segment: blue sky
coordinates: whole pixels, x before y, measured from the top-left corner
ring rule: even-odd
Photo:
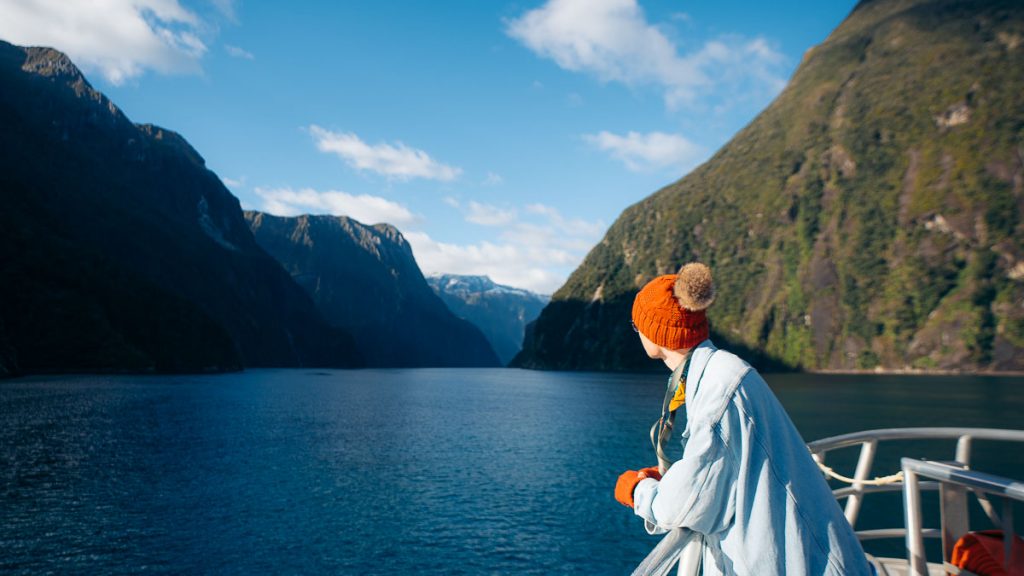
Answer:
[[[749,122],[785,85],[807,48],[821,42],[852,8],[854,1],[705,2],[613,0],[282,2],[223,0],[105,0],[98,2],[47,0],[0,0],[0,38],[22,45],[50,45],[67,52],[86,73],[134,121],[158,124],[184,134],[245,207],[283,214],[328,213],[349,215],[366,223],[390,222],[407,236],[424,273],[487,274],[499,282],[546,293],[556,291],[623,209],[686,174]]]

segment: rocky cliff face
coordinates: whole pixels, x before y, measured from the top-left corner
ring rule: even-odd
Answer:
[[[456,315],[471,322],[485,334],[503,365],[507,365],[521,349],[526,325],[537,317],[550,298],[524,290],[496,284],[487,276],[444,275],[429,276],[427,280],[433,290]]]
[[[309,298],[254,241],[237,202],[183,138],[159,127],[133,124],[105,96],[93,89],[67,56],[47,48],[23,48],[0,42],[0,269],[0,319],[19,371],[180,371],[237,369],[243,366],[356,365],[359,361],[348,335],[327,326]]]
[[[807,369],[1021,370],[1024,366],[1024,229],[1024,4],[1016,1],[879,0],[862,2],[823,44],[809,51],[786,89],[769,107],[706,163],[684,178],[625,210],[540,316],[516,363],[523,366],[551,368],[626,369],[647,364],[629,327],[629,310],[636,290],[655,275],[673,272],[686,261],[699,260],[711,265],[719,285],[719,300],[708,312],[717,338],[775,365]]]
[[[258,243],[279,261],[312,298],[328,321],[353,333],[360,351],[371,366],[498,366],[498,360],[483,334],[470,323],[453,315],[427,284],[414,258],[409,244],[397,229],[387,224],[368,226],[346,217],[317,216],[282,217],[247,211],[245,215]]]

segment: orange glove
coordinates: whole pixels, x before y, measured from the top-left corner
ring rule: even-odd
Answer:
[[[615,488],[615,497],[618,502],[630,508],[634,507],[633,493],[637,484],[644,478],[653,478],[660,481],[661,477],[658,467],[643,468],[639,471],[629,470],[620,475]]]

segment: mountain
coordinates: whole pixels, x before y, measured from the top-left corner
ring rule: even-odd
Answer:
[[[13,348],[11,346],[6,335],[5,327],[0,319],[0,379],[14,375],[17,363]]]
[[[771,365],[802,369],[906,369],[979,371],[1024,369],[1024,228],[1024,4],[1017,0],[864,0],[822,44],[809,50],[787,87],[771,105],[704,164],[685,177],[626,209],[540,315],[515,364],[528,367],[574,369],[629,369],[649,365],[628,325],[634,293],[656,274],[671,273],[688,260],[710,264],[719,287],[717,303],[708,312],[715,338]]]
[[[453,315],[427,284],[414,258],[410,245],[395,227],[385,224],[368,226],[346,217],[315,215],[282,217],[256,212],[245,212],[245,216],[258,243],[281,263],[299,285],[305,289],[328,321],[357,335],[356,344],[369,365],[395,367],[442,366],[498,366],[498,359],[482,333],[472,324]]]
[[[254,240],[236,200],[183,137],[157,126],[133,124],[112,102],[93,88],[66,55],[48,48],[22,48],[0,41],[0,285],[0,363],[10,372],[71,371],[186,371],[239,369],[244,366],[349,366],[361,363],[349,335],[327,325],[309,298]]]
[[[496,284],[488,276],[443,275],[428,276],[427,281],[433,290],[456,315],[471,322],[484,333],[503,365],[507,365],[521,349],[526,325],[537,317],[550,298],[525,290]]]

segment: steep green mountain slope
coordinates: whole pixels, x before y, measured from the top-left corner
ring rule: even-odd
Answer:
[[[133,124],[104,95],[94,90],[65,54],[46,48],[21,48],[0,41],[0,372],[79,371],[182,371],[238,369],[243,366],[353,365],[360,363],[350,336],[327,325],[308,297],[255,242],[236,200],[183,137],[154,126]]]
[[[346,217],[311,215],[284,217],[246,211],[245,216],[258,243],[279,261],[312,298],[325,318],[334,325],[344,328],[356,336],[356,345],[370,366],[399,367],[499,366],[498,359],[482,332],[471,323],[454,315],[428,285],[414,258],[410,245],[395,227],[385,224],[368,226]]]
[[[494,349],[503,365],[507,365],[521,349],[526,326],[537,317],[550,298],[525,290],[497,284],[486,276],[477,276],[442,274],[427,278],[428,283],[434,291],[456,315],[471,322],[483,332]]]
[[[1018,1],[878,0],[862,2],[823,44],[810,50],[782,95],[712,158],[686,177],[625,210],[537,320],[516,363],[521,366],[566,369],[629,369],[648,365],[629,326],[629,309],[636,290],[656,274],[673,272],[684,262],[700,259],[713,267],[720,295],[708,314],[717,339],[766,362],[802,369],[885,369],[1018,370],[1024,368],[1024,255],[1021,213],[1024,208],[1024,3]]]

